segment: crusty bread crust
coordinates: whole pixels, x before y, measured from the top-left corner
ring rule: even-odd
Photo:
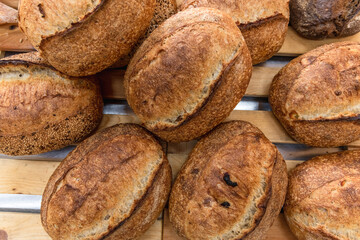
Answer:
[[[252,57],[252,61],[254,65],[267,60],[275,54],[280,49],[283,44],[287,30],[289,21],[289,0],[263,0],[261,1],[253,0],[190,0],[185,0],[178,9],[182,10],[195,7],[209,7],[216,8],[230,15],[239,27],[244,37]]]
[[[264,238],[268,230],[279,213],[284,202],[287,185],[287,172],[285,162],[276,148],[263,134],[260,130],[249,123],[240,120],[221,124],[198,142],[177,177],[171,192],[169,204],[170,220],[178,234],[189,239],[231,239],[258,240]]]
[[[344,145],[360,138],[360,126],[358,117],[360,113],[360,87],[356,76],[360,75],[360,44],[355,42],[343,42],[323,46],[309,52],[293,60],[280,71],[275,77],[270,88],[269,101],[275,115],[290,135],[296,140],[307,145],[321,147],[332,147]]]
[[[286,219],[292,231],[299,240],[311,239],[322,240],[351,240],[360,238],[360,207],[359,203],[360,195],[360,151],[356,150],[324,155],[316,157],[297,166],[290,174],[289,179],[289,186],[284,209]]]
[[[87,78],[81,78],[69,77],[59,72],[51,67],[36,53],[30,53],[26,54],[16,55],[7,58],[0,59],[0,93],[1,97],[0,106],[0,152],[9,155],[24,155],[37,154],[58,149],[77,142],[81,140],[93,131],[101,121],[103,104],[99,84],[93,77]]]
[[[171,185],[171,169],[161,146],[149,132],[135,124],[120,124],[104,130],[87,139],[83,142],[65,158],[50,178],[43,195],[41,211],[41,217],[44,228],[53,239],[133,239],[144,233],[156,220],[166,203]]]
[[[290,6],[291,16],[290,20],[293,27],[298,33],[304,37],[312,39],[319,39],[350,36],[360,31],[360,1],[358,0],[353,1],[345,0],[290,0]]]
[[[84,76],[94,74],[112,65],[121,57],[125,56],[130,52],[132,47],[136,42],[145,32],[149,25],[154,13],[155,5],[155,0],[131,0],[127,1],[119,0],[99,0],[93,1],[87,0],[62,2],[47,0],[22,0],[19,7],[19,25],[22,30],[36,49],[40,51],[41,56],[48,60],[50,64],[60,71],[72,76]]]
[[[226,118],[243,96],[248,85],[252,70],[250,54],[239,30],[230,17],[215,9],[205,8],[200,8],[183,11],[166,20],[159,28],[155,30],[139,49],[130,63],[127,69],[124,82],[128,103],[147,128],[165,140],[175,142],[191,140],[206,133]]]
[[[173,15],[177,12],[177,4],[175,0],[156,0],[156,5],[154,15],[148,28],[146,32],[137,42],[132,49],[132,50],[127,56],[120,59],[112,66],[115,67],[122,67],[128,65],[131,59],[139,47],[144,41],[144,40],[150,36],[150,35],[160,24]]]

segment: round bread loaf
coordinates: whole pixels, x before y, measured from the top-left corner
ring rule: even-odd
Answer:
[[[185,0],[179,8],[181,10],[196,7],[209,7],[216,8],[223,11],[231,16],[241,31],[244,37],[251,54],[253,64],[257,64],[265,61],[272,57],[280,49],[283,44],[287,30],[289,21],[289,0],[264,0],[260,1],[256,0]]]
[[[124,82],[127,99],[129,104],[140,119],[148,129],[165,140],[174,142],[187,141],[205,134],[227,117],[243,96],[250,80],[252,68],[250,55],[240,31],[230,17],[216,9],[204,8],[198,8],[180,12],[167,20],[149,36],[138,50],[127,68]]]
[[[322,240],[349,240],[360,239],[360,155],[360,151],[348,151],[316,157],[299,165],[290,173],[289,180],[289,186],[284,210],[286,219],[292,231],[299,240],[311,239]]]
[[[94,74],[112,65],[120,58],[127,55],[131,51],[132,47],[145,32],[149,25],[154,13],[155,5],[155,0],[88,0],[66,1],[34,0],[21,0],[19,7],[19,26],[26,35],[32,44],[48,62],[58,70],[72,76],[84,76]]]
[[[127,56],[123,57],[116,62],[113,66],[114,67],[122,67],[128,65],[128,64],[135,53],[136,51],[143,42],[161,23],[176,13],[177,9],[177,5],[175,0],[156,0],[156,4],[155,11],[154,15],[152,19],[149,27],[146,32],[144,36],[142,36],[134,46],[131,51]]]
[[[222,124],[198,142],[178,175],[171,192],[169,206],[170,220],[178,234],[189,239],[220,239],[225,240],[230,239],[257,240],[264,239],[266,233],[279,213],[284,203],[287,185],[287,171],[285,162],[275,146],[268,140],[260,130],[249,123],[241,121],[236,121]]]
[[[171,186],[171,169],[167,159],[160,145],[151,134],[136,124],[120,124],[104,130],[87,139],[83,142],[65,158],[50,178],[43,195],[41,209],[41,218],[43,226],[52,239],[78,240],[83,239],[96,239],[112,240],[135,239],[144,233],[156,220],[165,206]]]
[[[98,82],[92,77],[82,78],[69,77],[57,71],[51,67],[35,53],[28,53],[1,59],[0,64],[0,152],[9,155],[22,155],[37,154],[61,148],[79,141],[85,137],[95,129],[101,121],[103,105],[102,99]]]
[[[304,37],[312,39],[321,39],[330,37],[343,37],[355,34],[360,31],[360,1],[346,0],[290,0],[290,8],[291,16],[290,21],[292,26],[298,33]]]
[[[344,145],[360,138],[360,123],[359,119],[360,109],[360,84],[358,79],[360,75],[360,43],[343,42],[323,46],[309,52],[293,60],[280,71],[275,77],[270,88],[269,101],[275,115],[292,137],[299,142],[312,146],[321,147],[332,147]]]

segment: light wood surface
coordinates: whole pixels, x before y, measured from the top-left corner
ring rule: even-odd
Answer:
[[[0,212],[0,240],[28,240],[32,239],[37,240],[51,240],[51,239],[42,227],[40,218],[40,214],[22,213],[14,213]],[[155,240],[160,240],[162,237],[162,220],[160,217],[149,230],[143,235],[142,239]],[[1,237],[5,235],[4,231],[9,238]]]

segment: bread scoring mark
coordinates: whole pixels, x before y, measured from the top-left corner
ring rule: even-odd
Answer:
[[[261,19],[254,22],[250,22],[242,23],[237,22],[237,24],[240,30],[243,31],[249,30],[255,28],[256,28],[264,24],[269,24],[267,23],[272,22],[280,20],[284,20],[288,21],[288,18],[286,17],[281,13],[275,12],[275,14],[271,16],[264,18]]]

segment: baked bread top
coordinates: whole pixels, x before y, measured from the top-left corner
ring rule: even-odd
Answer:
[[[139,214],[142,219],[142,224],[133,222],[132,225],[138,224],[141,230],[143,223],[152,222],[157,218],[152,213],[159,214],[166,201],[170,186],[171,176],[171,171],[161,146],[152,135],[142,128],[133,124],[121,124],[106,129],[87,139],[83,142],[65,158],[50,178],[43,195],[41,213],[42,222],[46,230],[53,239],[106,239],[123,227],[129,227],[126,223]],[[167,171],[164,178],[164,168]],[[152,202],[147,201],[148,196]],[[145,208],[145,212],[140,211]],[[157,175],[161,176],[160,180]]]
[[[270,88],[269,101],[277,118],[282,122],[284,126],[293,137],[299,141],[310,145],[327,146],[337,146],[345,144],[358,139],[360,135],[357,118],[360,113],[360,87],[357,77],[360,73],[360,44],[355,42],[342,42],[322,46],[303,55],[293,60],[280,71],[275,77]],[[314,126],[313,130],[310,125]],[[333,124],[332,128],[329,124]],[[306,125],[310,126],[305,128]]]
[[[147,38],[134,56],[127,69],[124,83],[128,102],[134,111],[147,128],[166,140],[175,141],[183,141],[190,140],[205,133],[222,121],[231,111],[242,97],[248,84],[252,69],[250,56],[240,31],[233,22],[231,18],[218,10],[209,8],[198,8],[180,12],[167,20]],[[192,120],[195,125],[191,127],[191,134],[186,126],[190,126]],[[167,136],[168,132],[179,131],[172,136]]]
[[[330,37],[344,37],[355,34],[360,31],[360,6],[359,1],[339,0],[290,0],[291,24],[298,33],[306,38],[315,39],[321,39]]]
[[[26,35],[32,44],[49,63],[57,69],[72,76],[82,76],[94,74],[110,66],[121,57],[126,55],[130,52],[132,47],[150,25],[150,21],[153,16],[155,7],[155,0],[131,0],[127,1],[119,0],[96,0],[92,1],[88,0],[70,1],[64,2],[60,1],[42,0],[21,0],[19,7],[19,26]]]
[[[289,179],[289,186],[285,206],[285,216],[294,234],[300,239],[321,239],[347,240],[360,238],[360,216],[360,206],[359,202],[360,196],[360,151],[356,150],[324,155],[316,157],[297,166],[290,174]]]
[[[262,239],[275,218],[279,213],[285,198],[287,183],[287,176],[285,163],[275,146],[265,137],[261,131],[249,123],[240,121],[235,121],[221,124],[198,142],[178,175],[171,192],[169,205],[170,219],[175,229],[180,235],[190,239]]]

